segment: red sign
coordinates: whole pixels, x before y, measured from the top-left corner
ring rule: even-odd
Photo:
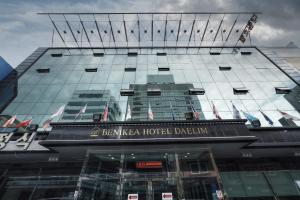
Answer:
[[[162,193],[162,200],[173,200],[173,196],[172,193]]]
[[[128,200],[138,200],[138,194],[128,194]]]
[[[136,168],[141,169],[145,169],[158,168],[162,168],[162,162],[160,161],[138,161],[140,162],[136,162]]]

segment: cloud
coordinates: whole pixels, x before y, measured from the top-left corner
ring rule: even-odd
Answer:
[[[252,37],[254,36],[254,37],[258,38],[262,41],[268,42],[269,41],[277,39],[286,35],[287,33],[288,35],[288,31],[284,30],[285,29],[271,27],[270,25],[263,23],[261,23],[255,27],[255,31],[253,32]]]
[[[264,13],[260,18],[253,32],[253,40],[254,44],[263,45],[270,45],[274,46],[285,45],[290,41],[294,41],[296,45],[300,46],[300,28],[299,24],[300,14],[300,1],[298,0],[236,0],[116,0],[112,1],[106,0],[96,0],[98,1],[88,0],[83,1],[75,0],[67,0],[63,1],[59,0],[29,0],[25,1],[13,0],[1,0],[0,5],[0,45],[0,54],[10,63],[15,66],[28,56],[35,49],[40,46],[49,46],[51,43],[51,32],[52,28],[48,18],[35,14],[38,12],[132,12],[159,11],[163,12],[168,11],[179,11],[183,12],[194,11],[198,12],[219,11],[260,11]]]

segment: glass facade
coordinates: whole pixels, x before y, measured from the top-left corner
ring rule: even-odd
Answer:
[[[17,74],[15,70],[0,56],[0,110],[1,112],[16,95],[17,93]]]
[[[173,114],[177,120],[185,120],[185,113],[191,111],[191,105],[201,114],[202,119],[215,119],[212,102],[223,119],[233,119],[232,102],[238,110],[242,110],[257,117],[263,126],[270,126],[259,110],[263,111],[274,123],[274,126],[281,126],[289,123],[280,122],[282,116],[276,109],[286,112],[296,117],[300,117],[299,108],[291,104],[285,94],[276,94],[275,87],[295,88],[296,84],[282,72],[255,48],[244,48],[240,51],[251,51],[252,55],[243,55],[238,51],[228,48],[221,49],[215,48],[159,48],[143,49],[99,49],[95,50],[85,49],[73,49],[69,50],[57,49],[50,49],[27,71],[18,79],[18,95],[1,114],[12,115],[17,114],[19,120],[27,119],[32,117],[34,123],[40,124],[47,119],[62,105],[66,105],[63,116],[53,121],[85,121],[92,121],[92,114],[103,113],[106,103],[109,108],[109,121],[125,121],[129,104],[131,109],[132,119],[138,121],[147,120],[149,103],[154,115],[154,120],[170,120]],[[204,95],[189,95],[189,88],[202,88],[206,91]],[[135,93],[130,97],[119,94],[122,89],[133,89]],[[235,94],[232,88],[246,88],[249,92],[245,94]],[[159,90],[159,96],[150,95],[146,92],[153,88]],[[87,104],[86,112],[78,118],[74,116]],[[210,55],[211,51],[222,51],[222,55]],[[102,52],[105,56],[97,57],[92,55],[96,52]],[[138,52],[136,56],[130,56],[127,52]],[[53,57],[55,53],[63,53],[62,57]],[[226,70],[220,70],[220,67],[231,67]],[[44,69],[48,73],[41,73]],[[167,54],[156,55],[162,52]],[[294,121],[298,126],[300,122]]]
[[[299,171],[287,171],[268,171],[264,172],[260,171],[255,172],[255,171],[228,172],[221,172],[222,181],[228,194],[232,199],[250,198],[254,199],[257,198],[274,199],[274,195],[282,199],[299,199],[299,187],[296,183],[299,179]]]

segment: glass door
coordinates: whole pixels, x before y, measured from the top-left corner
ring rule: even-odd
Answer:
[[[149,192],[148,191],[148,183],[149,182],[145,181],[129,180],[125,180],[127,181],[124,181],[123,186],[122,199],[128,200],[126,199],[131,199],[131,195],[132,196],[132,200],[136,200],[133,198],[136,196],[138,196],[138,200],[148,200],[147,197]]]
[[[174,200],[176,200],[178,199],[177,186],[177,181],[173,179],[168,179],[170,180],[162,180],[160,181],[156,180],[151,182],[151,200],[162,199],[163,195],[166,196],[171,194]]]
[[[135,200],[137,195],[139,200],[158,200],[163,199],[163,195],[170,196],[175,200],[203,199],[208,200],[215,200],[216,192],[220,190],[220,184],[217,177],[218,173],[213,164],[211,152],[207,149],[191,148],[163,148],[161,145],[151,150],[144,147],[129,148],[125,150],[116,149],[112,151],[92,151],[88,153],[86,161],[82,169],[77,189],[78,199],[86,199],[86,197],[96,200]]]

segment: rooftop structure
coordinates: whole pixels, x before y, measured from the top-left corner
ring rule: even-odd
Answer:
[[[38,13],[41,15],[47,15],[50,19],[56,33],[58,37],[52,37],[54,43],[58,38],[65,47],[138,47],[146,46],[157,47],[162,46],[166,47],[175,46],[187,46],[191,47],[208,46],[236,46],[239,42],[244,43],[249,40],[248,44],[251,44],[251,38],[250,33],[256,23],[259,12],[193,12],[189,13],[169,12],[150,12],[148,13]]]

